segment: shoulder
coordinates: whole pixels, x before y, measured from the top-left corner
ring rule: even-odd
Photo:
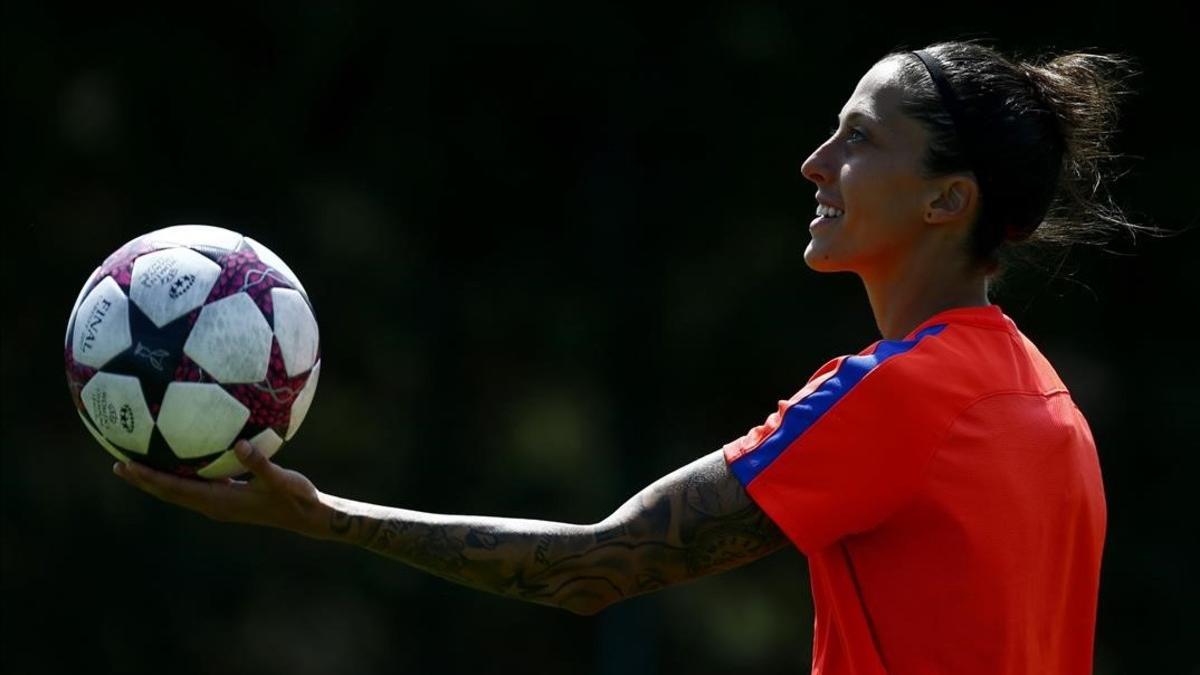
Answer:
[[[870,420],[877,429],[904,426],[944,428],[974,401],[998,391],[1020,388],[1028,357],[1010,332],[965,325],[950,324],[931,327],[905,340],[880,340],[857,354],[840,357],[825,365],[807,387],[816,399],[827,398],[830,415],[854,423]]]
[[[956,343],[962,340],[951,326],[935,326],[905,340],[880,340],[855,355],[849,355],[835,360],[837,375],[852,387],[863,385],[869,388],[884,386],[920,387],[937,382],[952,374],[967,363],[966,356]]]
[[[839,398],[852,390],[904,384],[915,386],[945,367],[953,356],[938,339],[943,327],[939,326],[906,340],[878,340],[856,354],[847,354],[830,359],[813,373],[804,387],[788,403],[793,403],[814,394],[835,392]]]

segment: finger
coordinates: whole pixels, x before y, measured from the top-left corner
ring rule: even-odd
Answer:
[[[183,480],[169,474],[163,473],[142,465],[134,461],[114,466],[114,471],[120,476],[136,486],[159,497],[164,498],[186,494],[189,486],[178,484],[183,482]]]
[[[229,499],[233,497],[232,485],[193,480],[158,471],[132,461],[128,463],[114,465],[114,472],[135,486],[160,499],[183,507],[207,513],[215,510],[222,499]]]
[[[281,471],[278,466],[271,462],[267,456],[245,439],[241,439],[234,445],[234,450],[239,462],[257,478],[272,486],[278,486],[282,480]]]
[[[133,462],[125,463],[118,461],[113,464],[112,469],[113,473],[131,483],[145,482],[142,476],[146,475],[148,469],[135,467]],[[207,482],[223,485],[236,486],[245,485],[244,481],[239,481],[229,477],[223,477],[224,478],[211,479]],[[149,475],[159,475],[173,478],[172,474],[166,474],[149,469]],[[185,480],[185,483],[194,483],[198,481]]]

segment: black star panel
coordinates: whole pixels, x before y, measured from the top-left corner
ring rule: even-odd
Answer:
[[[173,379],[183,354],[183,348],[191,328],[188,314],[159,328],[134,303],[129,302],[129,316],[132,345],[104,366],[103,371],[139,377],[147,404],[155,417],[167,387]]]

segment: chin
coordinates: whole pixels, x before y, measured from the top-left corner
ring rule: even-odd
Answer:
[[[820,247],[815,247],[811,241],[804,253],[804,260],[807,266],[814,271],[819,272],[840,272],[851,271],[844,263],[835,256]]]

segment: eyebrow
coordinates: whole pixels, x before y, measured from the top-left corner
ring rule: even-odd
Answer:
[[[845,120],[847,123],[855,119],[863,119],[882,127],[882,123],[879,119],[860,111],[853,111],[846,115]],[[840,113],[837,120],[840,124],[843,121]]]

